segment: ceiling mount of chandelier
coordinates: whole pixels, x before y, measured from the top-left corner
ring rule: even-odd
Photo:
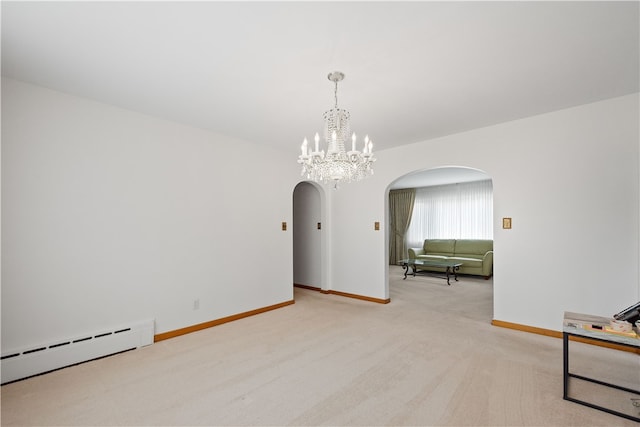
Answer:
[[[357,150],[357,139],[356,134],[351,132],[350,123],[350,113],[346,110],[338,108],[337,93],[338,82],[343,81],[345,74],[336,70],[328,75],[328,79],[334,83],[335,107],[323,113],[324,127],[323,138],[326,145],[326,151],[320,147],[320,137],[317,132],[314,139],[315,145],[310,147],[305,137],[301,147],[301,154],[297,162],[303,166],[301,175],[311,180],[321,183],[333,183],[336,190],[340,182],[351,182],[360,180],[374,173],[371,165],[376,161],[372,153],[373,143],[366,135],[361,150]],[[346,151],[345,143],[350,144],[351,151]]]

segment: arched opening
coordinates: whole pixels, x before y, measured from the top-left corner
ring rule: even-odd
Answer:
[[[398,178],[389,185],[386,192],[386,221],[389,225],[386,240],[386,257],[388,264],[386,282],[388,294],[393,301],[393,293],[401,288],[408,289],[407,281],[421,280],[421,288],[417,291],[432,292],[429,286],[442,287],[455,286],[456,304],[471,305],[477,302],[477,315],[491,321],[493,317],[493,260],[491,264],[491,275],[487,278],[485,274],[480,274],[473,261],[469,260],[465,269],[463,260],[456,281],[452,272],[450,280],[446,281],[446,269],[428,268],[418,271],[426,274],[413,277],[413,268],[393,261],[410,258],[424,248],[424,241],[428,239],[440,239],[455,242],[472,244],[490,240],[492,255],[493,229],[494,220],[493,215],[492,180],[490,176],[481,170],[460,166],[446,166],[442,167],[414,171]],[[460,193],[462,197],[475,199],[475,195],[469,195],[468,191],[472,191],[476,187],[482,187],[489,192],[490,198],[484,202],[489,210],[482,213],[477,213],[465,203],[461,204],[466,221],[485,222],[485,228],[479,237],[469,236],[468,226],[457,225],[466,231],[459,232],[433,230],[434,225],[430,223],[428,228],[416,223],[437,216],[436,209],[440,212],[445,209],[441,206],[426,208],[431,205],[422,200],[419,214],[412,210],[403,212],[412,219],[404,224],[400,221],[392,224],[399,214],[396,206],[398,194],[407,189],[415,189],[414,194],[422,194],[423,198],[431,194],[444,195],[444,200],[455,199],[454,195]],[[434,254],[434,258],[440,256],[447,260],[464,256],[457,254]],[[452,224],[440,225],[436,222],[435,227],[446,229]],[[414,199],[410,199],[413,208],[417,203]],[[434,209],[424,214],[424,209]],[[416,249],[413,255],[409,248]],[[393,199],[389,197],[393,191]],[[443,304],[447,303],[445,298]]]
[[[326,260],[326,224],[324,189],[315,183],[304,181],[295,186],[293,193],[293,286],[320,290],[327,289]]]

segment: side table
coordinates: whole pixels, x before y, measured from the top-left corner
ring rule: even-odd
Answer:
[[[640,339],[589,329],[588,326],[586,330],[583,324],[578,324],[567,319],[573,319],[578,316],[574,313],[565,313],[565,319],[563,329],[563,397],[564,399],[628,419],[640,422]],[[638,371],[630,373],[636,376],[638,383],[635,389],[614,384],[597,379],[576,374],[570,372],[569,362],[570,346],[570,337],[578,337],[593,341],[605,343],[625,348],[628,348],[638,356]],[[633,397],[629,397],[628,413],[624,412],[586,401],[570,396],[569,389],[569,385],[572,378],[585,381],[624,392]],[[615,349],[608,348],[612,351],[622,351]],[[587,317],[594,317],[592,316],[581,315]]]

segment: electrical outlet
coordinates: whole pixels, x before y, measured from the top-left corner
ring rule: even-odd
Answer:
[[[193,308],[194,310],[198,310],[200,306],[200,302],[199,299],[195,299],[193,302]]]

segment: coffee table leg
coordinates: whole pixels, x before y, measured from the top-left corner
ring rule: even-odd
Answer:
[[[451,269],[448,265],[446,268],[446,275],[447,283],[450,287],[450,280],[449,282],[450,275],[450,271]]]
[[[407,263],[403,263],[404,275],[403,281],[404,279],[405,281],[407,276],[408,270],[408,265]]]
[[[454,267],[454,275],[455,281],[458,281],[457,272],[458,271],[460,267],[459,266],[455,266],[457,267]]]

